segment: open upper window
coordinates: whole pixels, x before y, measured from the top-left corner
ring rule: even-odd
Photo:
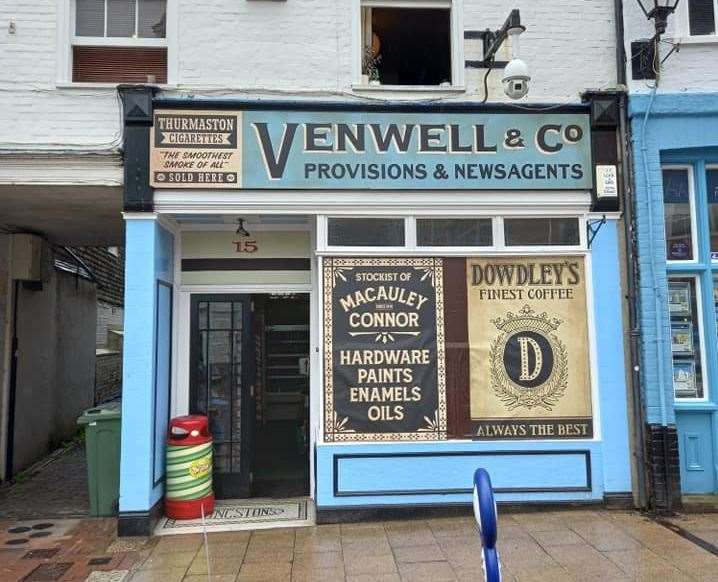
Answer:
[[[166,10],[166,0],[75,0],[74,7],[72,46],[72,78],[73,82],[152,83],[167,83]]]
[[[367,1],[362,6],[362,84],[400,86],[447,86],[457,83],[452,74],[452,41],[451,2],[437,3],[437,7],[407,7],[407,2],[396,2],[396,7],[390,2],[375,3]]]

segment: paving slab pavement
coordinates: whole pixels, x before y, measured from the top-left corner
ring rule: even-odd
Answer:
[[[336,525],[209,534],[209,566],[212,582],[354,582],[473,581],[482,580],[480,546],[471,517],[445,518]],[[500,512],[499,544],[505,582],[694,581],[718,581],[718,557],[709,551],[718,538],[718,514],[682,515],[669,520],[693,536],[705,536],[706,548],[637,512],[581,509],[552,511]],[[56,520],[50,528],[41,522],[0,520],[0,581],[47,580],[103,582],[207,582],[208,563],[201,533],[145,538],[116,538],[114,519]],[[30,537],[37,532],[50,532],[41,537]],[[19,539],[27,540],[22,544],[7,543]]]

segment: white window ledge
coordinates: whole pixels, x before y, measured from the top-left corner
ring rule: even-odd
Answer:
[[[120,47],[164,48],[167,48],[167,39],[164,37],[105,37],[73,36],[70,43],[74,46],[97,46]]]
[[[423,93],[442,94],[440,93],[453,94],[462,93],[466,91],[465,86],[448,86],[426,85],[376,85],[354,84],[352,90],[360,92],[382,92],[405,93]]]
[[[177,88],[177,85],[161,84],[133,83],[122,82],[124,83],[92,82],[56,82],[54,86],[58,89],[77,90],[85,90],[89,89],[94,90],[102,90],[115,89],[120,85],[146,85],[156,87],[162,90],[173,90]]]
[[[671,42],[676,43],[682,45],[707,45],[718,44],[718,35],[697,35],[695,36],[689,36],[675,37],[671,39],[670,38]]]

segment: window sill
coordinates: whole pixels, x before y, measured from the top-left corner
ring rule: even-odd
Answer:
[[[354,84],[351,90],[359,92],[375,92],[398,93],[420,93],[443,94],[457,94],[466,92],[466,88],[462,86],[411,85],[407,86],[401,85],[376,85]]]
[[[116,89],[120,85],[126,85],[129,83],[123,83],[119,82],[115,83],[99,82],[95,83],[91,82],[56,82],[54,86],[58,89],[69,90],[85,90],[89,89],[98,90]],[[144,85],[156,87],[162,90],[172,90],[177,88],[177,85],[167,84],[156,84],[138,83],[132,85]]]
[[[675,37],[670,40],[673,42],[682,45],[709,45],[718,44],[718,35],[698,35],[696,36],[685,36]]]

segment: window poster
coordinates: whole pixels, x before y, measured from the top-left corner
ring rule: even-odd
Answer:
[[[670,282],[668,285],[669,311],[671,316],[676,316],[691,315],[691,293],[689,283],[684,281],[678,282]]]
[[[671,345],[673,354],[688,355],[693,355],[693,328],[692,323],[688,322],[689,323],[671,323]]]
[[[673,361],[673,384],[675,397],[680,398],[696,398],[699,396],[697,388],[695,363],[692,359],[687,361]]]
[[[445,439],[447,420],[443,304],[443,266],[441,258],[325,258],[323,270],[324,314],[324,333],[325,437],[326,441],[399,440],[413,441]]]
[[[593,434],[584,258],[575,256],[538,256],[528,257],[467,258],[467,282],[471,429],[475,439],[546,439],[591,438]]]

